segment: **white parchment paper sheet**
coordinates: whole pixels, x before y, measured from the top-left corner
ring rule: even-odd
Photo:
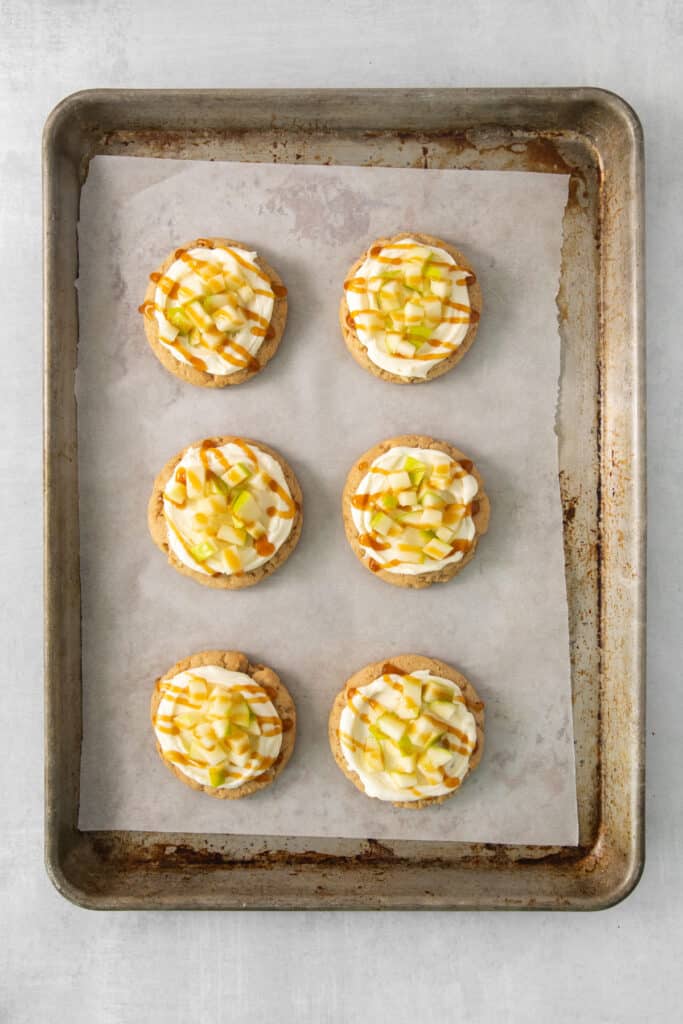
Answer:
[[[80,227],[80,342],[77,380],[82,543],[84,712],[80,827],[531,843],[577,843],[568,634],[555,423],[560,356],[556,306],[567,177],[540,174],[220,163],[96,157],[83,190]],[[326,733],[328,707],[348,676],[368,662],[406,652],[425,653],[448,661],[467,674],[487,703],[487,749],[480,769],[446,805],[415,813],[365,798],[342,775],[330,755]],[[147,534],[146,507],[154,476],[169,457],[191,442],[220,433],[244,434],[274,445],[294,467],[304,491],[305,523],[299,547],[281,570],[259,586],[235,593],[209,590],[171,570]],[[447,439],[473,458],[483,474],[492,503],[492,526],[471,565],[454,581],[419,592],[390,587],[362,568],[345,540],[339,506],[344,477],[355,458],[382,438],[409,432]],[[214,801],[181,785],[158,760],[147,711],[154,680],[182,656],[211,647],[242,650],[277,669],[298,703],[299,732],[293,760],[274,786],[244,801]],[[340,339],[337,312],[344,273],[370,240],[407,228],[448,238],[467,253],[480,276],[485,308],[476,344],[458,368],[435,382],[410,387],[388,384],[361,370]],[[279,271],[290,291],[290,318],[280,352],[261,375],[238,387],[214,392],[182,383],[162,368],[147,345],[138,311],[149,275],[171,249],[193,238],[226,234],[256,248]]]

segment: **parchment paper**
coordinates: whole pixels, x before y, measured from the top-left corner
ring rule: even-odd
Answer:
[[[555,425],[560,357],[556,306],[567,177],[538,174],[220,163],[96,157],[83,190],[80,229],[80,339],[77,377],[82,555],[84,718],[80,827],[361,837],[576,844],[577,830],[567,618]],[[414,813],[365,798],[340,773],[329,750],[325,727],[331,702],[350,674],[369,662],[409,651],[450,661],[469,677],[487,703],[487,747],[480,769],[455,797],[442,806]],[[153,478],[168,458],[190,442],[221,433],[243,434],[274,445],[294,467],[304,491],[305,521],[300,547],[274,577],[246,591],[221,592],[202,587],[170,568],[147,534],[146,509]],[[471,455],[483,474],[492,505],[492,525],[471,565],[454,581],[419,592],[390,587],[361,567],[345,539],[339,505],[346,472],[359,454],[385,437],[409,432],[447,439]],[[243,801],[218,802],[181,785],[158,760],[147,710],[154,680],[182,656],[215,647],[242,650],[277,669],[298,703],[299,735],[291,763],[273,786]],[[149,274],[172,248],[193,238],[224,234],[253,246],[279,271],[290,291],[290,318],[280,352],[261,375],[239,387],[216,392],[183,384],[162,368],[147,345],[138,311]],[[457,369],[435,382],[410,387],[388,384],[363,371],[344,348],[336,316],[346,269],[371,240],[408,228],[450,239],[467,253],[480,276],[485,308],[476,344]]]

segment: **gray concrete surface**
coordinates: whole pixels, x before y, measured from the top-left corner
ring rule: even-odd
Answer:
[[[0,864],[0,1020],[14,1024],[220,1021],[340,1022],[428,1020],[578,1022],[671,1022],[681,1019],[682,868],[680,627],[681,603],[682,263],[683,114],[682,109],[683,5],[675,0],[479,3],[349,0],[313,3],[100,0],[92,3],[5,0],[0,9],[1,217],[2,345],[0,445],[3,482],[0,623],[5,669],[0,704],[3,735]],[[42,866],[41,564],[41,289],[40,132],[47,113],[60,98],[77,89],[99,86],[247,86],[568,85],[599,85],[619,92],[635,106],[644,124],[648,161],[649,416],[650,521],[648,859],[642,883],[626,903],[598,915],[502,914],[92,914],[67,905],[52,889]]]

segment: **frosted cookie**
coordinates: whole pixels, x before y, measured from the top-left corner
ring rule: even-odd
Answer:
[[[340,324],[347,347],[360,365],[382,379],[402,383],[419,383],[442,375],[456,365],[475,340],[482,307],[481,292],[473,270],[466,258],[452,245],[430,235],[401,233],[390,239],[378,239],[354,264],[346,277],[340,309]]]
[[[143,314],[146,336],[153,351],[165,368],[178,377],[198,386],[219,387],[242,383],[260,371],[277,351],[284,331],[287,315],[287,291],[277,273],[256,253],[228,238],[196,239],[174,251],[150,277],[150,283],[139,311]]]
[[[351,677],[335,700],[329,719],[329,740],[335,760],[344,773],[365,795],[403,807],[418,809],[442,802],[455,793],[467,775],[475,769],[482,757],[484,740],[484,705],[467,679],[449,665],[427,657],[409,654],[378,662],[364,668]]]
[[[291,696],[274,671],[262,665],[252,666],[244,654],[230,651],[206,651],[180,661],[156,682],[151,703],[151,715],[157,750],[164,763],[179,780],[192,788],[222,799],[239,799],[269,785],[287,764],[294,747],[296,731],[296,712]]]
[[[193,444],[171,459],[156,478],[148,508],[148,524],[153,539],[175,569],[207,586],[230,589],[253,585],[276,570],[291,554],[299,539],[303,520],[301,491],[294,473],[282,457],[264,443],[235,437],[221,436]]]
[[[446,582],[473,558],[479,538],[488,530],[490,509],[482,479],[473,463],[451,445],[425,436],[405,435],[384,441],[361,456],[349,473],[342,496],[342,509],[347,539],[363,565],[386,582],[399,586],[421,588],[436,582]]]

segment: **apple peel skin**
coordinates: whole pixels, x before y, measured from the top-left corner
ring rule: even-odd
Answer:
[[[396,655],[368,665],[350,677],[335,698],[328,721],[328,736],[332,753],[337,764],[347,778],[367,797],[361,777],[349,765],[344,755],[339,733],[341,714],[347,703],[349,691],[367,686],[393,666],[408,674],[423,670],[456,683],[460,689],[468,709],[474,717],[476,725],[476,744],[471,754],[466,772],[461,781],[461,785],[477,767],[482,757],[484,748],[484,704],[471,683],[460,673],[448,664],[426,656],[414,654]],[[410,801],[392,801],[393,806],[403,809],[418,810],[443,803],[457,793],[460,787],[447,794]]]
[[[417,384],[427,382],[443,375],[457,365],[475,341],[483,305],[481,289],[476,276],[474,281],[468,285],[469,300],[472,309],[476,315],[469,325],[466,335],[452,354],[435,364],[424,377],[399,376],[377,365],[369,356],[365,345],[360,341],[356,329],[349,321],[349,308],[344,293],[339,306],[339,318],[342,335],[349,351],[359,365],[376,376],[386,381],[402,384]],[[425,245],[445,250],[455,260],[457,264],[474,276],[474,271],[464,254],[448,242],[431,235],[405,231],[390,238],[380,238],[373,242],[352,266],[346,275],[345,280],[354,277],[369,255],[370,250],[378,246],[386,247],[410,238]]]
[[[379,457],[394,447],[419,448],[441,451],[457,462],[464,460],[471,461],[463,452],[448,443],[423,435],[402,435],[383,441],[358,457],[348,474],[342,496],[342,513],[347,540],[359,560],[372,575],[395,586],[421,589],[437,582],[444,583],[456,576],[474,557],[479,540],[488,530],[490,518],[490,502],[485,492],[483,480],[474,462],[469,472],[477,480],[478,490],[475,499],[478,504],[478,510],[472,513],[475,531],[471,546],[460,561],[451,563],[438,570],[415,574],[409,574],[371,567],[371,562],[377,564],[373,552],[361,545],[357,528],[352,516],[352,501],[371,464]]]
[[[176,377],[193,385],[212,388],[221,388],[245,382],[263,370],[277,352],[285,330],[288,310],[287,293],[275,296],[270,323],[272,335],[263,339],[253,358],[255,365],[236,370],[232,373],[221,375],[203,371],[180,361],[160,342],[158,325],[155,317],[143,316],[144,330],[150,347],[161,364]],[[254,250],[238,241],[222,237],[195,239],[175,249],[156,270],[162,277],[175,261],[175,254],[179,248],[185,250],[210,247],[229,247],[250,251]],[[271,283],[284,291],[284,285],[278,273],[259,255],[253,262],[269,279]],[[151,280],[146,290],[141,310],[154,303],[157,284]]]
[[[156,749],[165,766],[182,782],[189,787],[218,799],[239,799],[250,795],[270,785],[285,767],[291,756],[295,746],[297,721],[295,704],[289,692],[273,669],[260,664],[252,665],[246,655],[238,651],[210,650],[195,654],[178,662],[167,671],[164,676],[156,680],[150,707],[153,729],[155,716],[161,700],[161,686],[179,673],[211,665],[246,674],[267,693],[282,723],[282,741],[279,753],[274,763],[261,774],[232,789],[214,787],[201,784],[190,778],[177,766],[166,759],[155,733]]]
[[[225,435],[206,439],[192,443],[170,459],[156,477],[148,506],[148,525],[153,541],[166,556],[170,565],[177,571],[192,578],[203,585],[217,589],[240,589],[257,584],[278,569],[289,557],[298,543],[303,525],[303,496],[297,479],[293,471],[282,456],[263,442],[252,439]],[[238,440],[266,453],[279,463],[296,509],[291,530],[287,538],[264,564],[252,570],[239,573],[210,575],[196,571],[178,559],[168,543],[168,529],[164,512],[164,491],[169,480],[188,449],[205,444],[218,447]]]

